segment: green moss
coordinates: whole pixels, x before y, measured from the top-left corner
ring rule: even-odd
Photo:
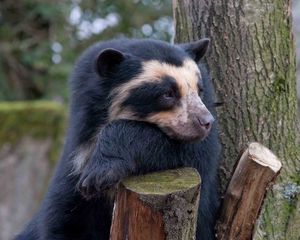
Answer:
[[[134,177],[130,177],[122,181],[124,185],[129,189],[135,192],[142,194],[148,194],[163,195],[172,193],[182,191],[195,186],[200,185],[200,178],[199,174],[196,169],[190,168],[180,168],[182,169],[169,170],[161,172],[157,172],[145,175]]]
[[[58,156],[61,144],[61,140],[65,130],[66,119],[65,108],[63,105],[48,101],[30,101],[26,102],[0,102],[0,146],[6,144],[15,145],[23,137],[28,136],[37,139],[49,139],[54,143],[50,154],[50,159],[54,161]]]
[[[286,80],[282,77],[280,77],[278,76],[275,80],[272,85],[274,86],[272,87],[274,92],[277,92],[275,93],[280,94],[282,92],[286,92],[287,90],[287,84]]]
[[[258,240],[267,240],[296,239],[300,232],[298,227],[296,227],[295,222],[299,223],[299,215],[297,209],[299,206],[299,186],[293,182],[287,182],[284,184],[276,184],[271,191],[268,192],[260,220],[260,230],[253,239]],[[277,211],[273,212],[275,208]]]

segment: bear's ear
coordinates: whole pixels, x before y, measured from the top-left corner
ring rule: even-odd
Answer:
[[[195,62],[198,62],[205,54],[207,52],[210,41],[210,39],[206,38],[204,38],[197,41],[191,43],[179,44],[179,46],[185,50]]]
[[[101,51],[96,60],[96,70],[99,75],[103,77],[107,77],[108,76],[115,71],[119,64],[125,59],[125,55],[121,52],[115,49],[111,48],[108,48]]]

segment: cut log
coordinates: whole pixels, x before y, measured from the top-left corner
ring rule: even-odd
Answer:
[[[195,238],[196,226],[197,217],[200,193],[200,177],[196,169],[190,168],[184,168],[154,173],[141,176],[127,178],[120,183],[116,197],[114,208],[110,240],[121,240],[125,239],[132,240],[180,240],[190,240]]]
[[[216,227],[218,240],[245,240],[252,239],[252,233],[267,191],[278,175],[282,166],[280,161],[277,158],[270,150],[258,143],[251,143],[247,149],[245,150],[237,164],[234,172],[224,197],[219,220]]]

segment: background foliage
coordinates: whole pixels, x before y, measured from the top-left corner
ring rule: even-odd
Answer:
[[[20,100],[53,99],[65,102],[68,98],[67,79],[76,58],[88,45],[97,41],[118,37],[147,37],[171,41],[173,33],[172,10],[172,0],[96,0],[24,0],[20,1],[2,0],[0,6],[0,100]],[[293,0],[294,30],[297,42],[297,52],[300,53],[300,1]],[[300,98],[300,78],[298,73],[298,98]],[[300,65],[298,60],[298,70]]]
[[[2,0],[0,6],[0,100],[18,100],[53,99],[64,101],[68,98],[67,79],[76,58],[88,45],[97,41],[118,37],[133,37],[137,38],[148,37],[170,41],[173,33],[171,0],[128,0],[124,1],[112,0],[87,0],[83,1],[75,0],[24,0],[20,1]]]

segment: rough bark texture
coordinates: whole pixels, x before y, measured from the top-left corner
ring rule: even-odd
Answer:
[[[221,173],[223,189],[227,182],[239,151],[247,144],[252,141],[260,142],[272,150],[283,162],[283,167],[280,179],[268,196],[257,229],[255,239],[298,239],[300,235],[299,221],[300,215],[299,207],[300,181],[299,144],[297,140],[297,114],[295,70],[295,55],[293,39],[291,32],[290,0],[230,0],[226,1],[218,0],[173,0],[176,33],[175,42],[188,42],[204,37],[208,37],[212,39],[210,51],[204,61],[208,64],[216,90],[218,101],[224,102],[223,106],[217,109],[223,147],[223,155]]]
[[[235,240],[239,239],[244,240],[251,240],[253,237],[253,230],[264,199],[268,190],[274,182],[281,169],[282,165],[275,155],[268,149],[258,143],[251,143],[242,155],[237,164],[225,194],[220,213],[220,217],[217,224],[217,238],[220,240]]]
[[[110,238],[112,240],[121,240],[125,239],[134,240],[191,240],[195,238],[196,226],[198,209],[200,190],[200,178],[197,169],[187,168],[171,170],[162,172],[149,174],[137,177],[133,177],[123,180],[119,187],[115,203]]]

